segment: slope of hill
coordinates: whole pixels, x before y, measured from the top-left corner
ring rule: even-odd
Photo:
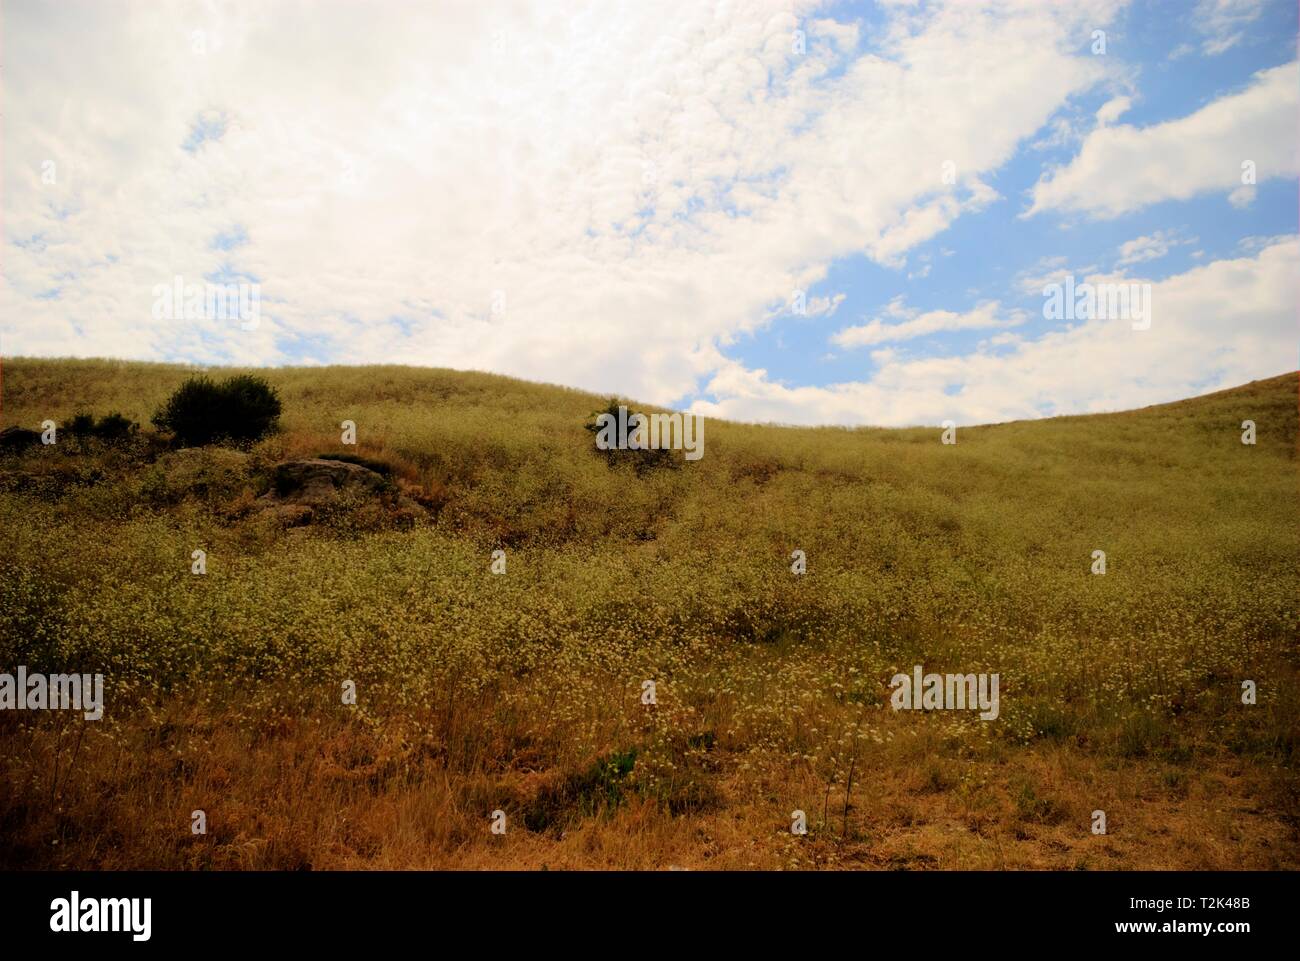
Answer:
[[[198,867],[478,866],[723,867],[1298,867],[1295,761],[1300,530],[1296,523],[1297,374],[1141,411],[964,428],[945,446],[937,429],[799,429],[707,422],[702,460],[641,473],[598,456],[584,424],[603,398],[474,372],[378,367],[262,370],[284,398],[283,432],[248,449],[171,450],[146,438],[115,447],[67,441],[0,459],[0,668],[104,673],[105,721],[87,723],[64,712],[0,712],[0,777],[16,788],[0,800],[7,866]],[[6,359],[0,427],[119,410],[142,423],[188,373],[176,365]],[[421,508],[399,517],[369,504],[343,505],[304,527],[286,528],[256,508],[275,464],[288,458],[347,452],[383,468]],[[918,665],[928,671],[1000,675],[999,717],[985,722],[974,711],[891,711],[891,678]],[[191,811],[206,811],[209,834],[190,834]],[[357,446],[340,445],[342,421],[356,423]],[[1242,444],[1242,421],[1256,423],[1257,443]],[[794,811],[804,811],[808,834],[791,834]],[[206,573],[192,574],[193,551],[205,551]],[[1243,681],[1254,681],[1257,703],[1243,705]],[[506,834],[491,833],[494,811],[504,812]]]

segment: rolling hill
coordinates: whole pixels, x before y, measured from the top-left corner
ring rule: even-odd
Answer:
[[[1300,865],[1296,763],[1300,532],[1297,522],[1297,373],[1145,410],[961,428],[950,446],[935,429],[783,428],[708,421],[703,458],[648,470],[597,455],[585,424],[608,398],[485,374],[399,367],[260,369],[284,401],[280,432],[251,446],[177,449],[148,430],[149,417],[191,370],[129,361],[5,359],[0,428],[119,411],[145,427],[121,444],[69,438],[0,456],[0,670],[102,672],[106,717],[91,723],[65,712],[0,711],[0,822],[8,839],[0,863],[10,867],[579,867],[1294,868]],[[342,498],[292,526],[266,508],[280,463],[339,455],[380,472],[390,496]],[[891,678],[920,665],[927,671],[1000,675],[1000,714],[988,722],[970,710],[891,711]],[[342,422],[355,422],[357,445],[341,444]],[[190,833],[196,810],[205,812],[207,834]],[[1255,422],[1256,443],[1242,444],[1244,420]]]

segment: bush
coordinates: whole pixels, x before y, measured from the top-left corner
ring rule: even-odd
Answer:
[[[118,412],[113,412],[100,419],[93,429],[94,435],[104,440],[112,441],[124,439],[134,433],[139,426]]]
[[[183,446],[200,446],[221,441],[243,442],[260,439],[275,427],[281,412],[281,403],[274,389],[264,379],[250,375],[236,375],[218,384],[203,376],[193,377],[182,384],[152,418],[154,425],[163,430],[171,431]]]
[[[619,463],[631,463],[639,476],[655,468],[675,466],[670,450],[661,448],[632,448],[620,449],[613,447],[603,450],[596,446],[596,452],[605,458],[608,465],[612,467]],[[616,399],[610,399],[604,410],[593,412],[584,427],[594,435],[599,435],[602,429],[600,422],[601,415],[608,414],[617,424],[620,405]],[[629,420],[635,412],[629,410],[627,415]],[[629,435],[633,432],[629,426],[628,431]]]
[[[131,436],[138,429],[138,425],[119,412],[113,412],[97,420],[90,413],[79,412],[71,418],[67,428],[69,434],[76,437],[92,437],[111,442],[123,440]]]
[[[92,435],[94,430],[95,420],[91,414],[84,412],[78,412],[72,417],[67,426],[66,430],[68,434],[79,437]]]

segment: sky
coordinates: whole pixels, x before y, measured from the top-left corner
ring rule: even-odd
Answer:
[[[1190,397],[1300,368],[1297,7],[1293,0],[1228,0],[813,3],[794,0],[611,2],[169,2],[163,0],[0,1],[3,130],[0,355],[104,357],[221,365],[407,364],[491,371],[736,420],[798,424],[970,424],[1131,408]],[[1149,326],[1118,317],[1047,317],[1044,287],[1071,282],[1149,285]],[[257,285],[258,323],[158,311],[159,288],[182,283]]]

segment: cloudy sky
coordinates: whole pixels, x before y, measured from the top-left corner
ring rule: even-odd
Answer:
[[[455,2],[3,0],[3,230],[0,350],[6,355],[99,356],[242,365],[401,363],[494,371],[742,420],[885,425],[981,422],[1126,408],[1185,397],[1298,368],[1297,118],[1300,100],[1294,0],[1134,0],[836,4],[801,2]],[[1045,320],[1043,286],[1064,279],[1151,284],[1151,328],[1137,331],[1127,319]],[[259,285],[261,323],[155,318],[155,287],[173,280]]]

